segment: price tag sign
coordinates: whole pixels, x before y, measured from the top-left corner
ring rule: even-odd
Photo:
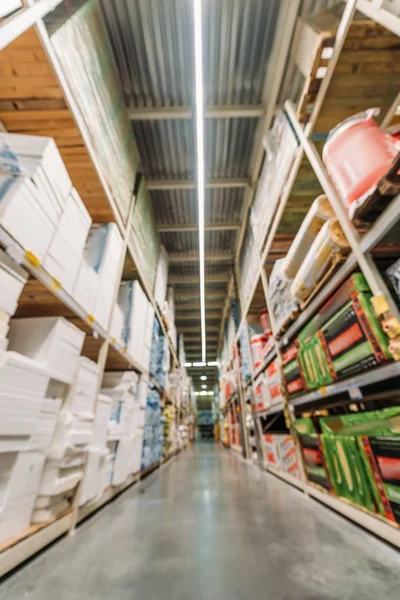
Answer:
[[[349,397],[353,400],[361,400],[363,397],[362,391],[358,387],[356,388],[352,388],[348,390],[349,394]]]

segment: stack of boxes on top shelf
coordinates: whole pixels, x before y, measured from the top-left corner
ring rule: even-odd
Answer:
[[[17,244],[12,252],[21,260],[25,251],[35,264],[41,266],[85,311],[96,319],[104,329],[108,328],[119,264],[123,248],[123,241],[115,224],[92,225],[92,220],[70,179],[58,150],[53,140],[49,138],[11,134],[0,134],[0,225],[11,238],[10,244]]]

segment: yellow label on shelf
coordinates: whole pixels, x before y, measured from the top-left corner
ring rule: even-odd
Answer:
[[[324,386],[322,387],[321,387],[319,391],[320,391],[321,395],[324,397],[326,397],[328,393],[327,390],[328,389]]]
[[[114,344],[116,343],[116,338],[114,337],[111,338],[111,343]]]
[[[375,312],[378,317],[381,316],[386,313],[389,312],[389,307],[388,303],[384,294],[380,294],[371,298],[371,302],[373,306]]]
[[[40,261],[36,255],[30,251],[25,251],[25,257],[32,265],[36,266],[36,267],[40,265]]]
[[[96,319],[92,316],[94,315],[88,314],[87,319],[87,321],[91,324],[93,324],[95,320]]]
[[[127,354],[127,348],[123,348],[122,350],[123,354]]]
[[[60,282],[54,278],[52,276],[51,281],[51,289],[56,291],[60,289],[61,289],[62,286]]]

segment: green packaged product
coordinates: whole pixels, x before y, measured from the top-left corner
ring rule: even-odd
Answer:
[[[308,480],[312,483],[321,486],[329,491],[332,491],[332,486],[327,468],[325,462],[325,458],[320,437],[316,432],[314,422],[309,417],[295,420],[294,426],[299,435],[299,439],[302,451],[304,466]]]

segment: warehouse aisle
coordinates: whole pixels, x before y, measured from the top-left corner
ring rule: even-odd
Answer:
[[[81,526],[74,537],[63,539],[6,580],[0,587],[0,597],[9,600],[28,598],[32,600],[82,600],[92,598],[98,600],[261,600],[345,600],[385,598],[389,600],[397,598],[400,584],[400,554],[363,531],[274,477],[260,472],[234,454],[210,444],[204,444],[182,454]]]

